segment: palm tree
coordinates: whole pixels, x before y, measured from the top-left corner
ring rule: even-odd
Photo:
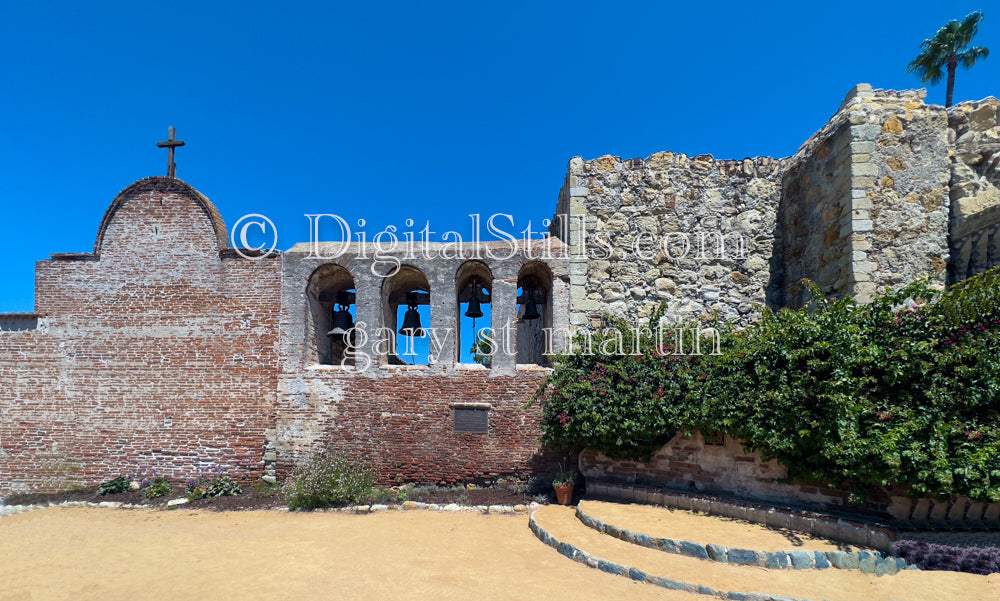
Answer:
[[[967,15],[961,23],[956,20],[952,20],[940,29],[933,38],[924,40],[921,45],[922,51],[907,67],[907,72],[917,74],[922,83],[934,85],[940,81],[943,75],[942,67],[947,67],[947,80],[946,107],[951,107],[953,98],[955,71],[960,63],[966,68],[971,68],[979,58],[985,59],[989,53],[988,48],[978,46],[967,48],[978,30],[979,25],[983,18],[983,12],[977,11]]]

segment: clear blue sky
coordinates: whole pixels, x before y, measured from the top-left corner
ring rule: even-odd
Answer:
[[[771,8],[748,2],[671,2],[363,3],[174,2],[5,3],[0,29],[3,57],[0,69],[0,181],[4,243],[0,311],[32,311],[34,262],[53,252],[91,251],[102,214],[118,191],[141,177],[165,174],[166,152],[155,147],[172,124],[188,145],[177,152],[178,175],[213,200],[229,226],[246,213],[264,213],[278,225],[282,250],[308,237],[307,213],[337,213],[352,222],[365,217],[372,233],[410,217],[437,230],[468,228],[468,213],[511,213],[522,226],[551,216],[568,161],[574,155],[640,157],[663,150],[728,158],[789,155],[831,116],[848,90],[859,81],[894,90],[921,86],[903,70],[922,42],[947,21],[981,8],[987,12],[977,43],[991,47],[996,55],[957,77],[956,100],[1000,95],[1000,10],[969,2],[839,3],[791,3]],[[944,83],[929,90],[929,101],[944,103]]]

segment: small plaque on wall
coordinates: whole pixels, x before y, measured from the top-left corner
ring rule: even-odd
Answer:
[[[489,409],[485,408],[454,407],[454,431],[461,433],[473,433],[484,434],[488,433],[488,417]]]

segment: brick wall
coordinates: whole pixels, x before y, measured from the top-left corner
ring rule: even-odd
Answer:
[[[451,484],[469,481],[488,481],[507,476],[525,476],[534,468],[550,468],[542,454],[539,439],[540,406],[523,407],[545,376],[539,373],[523,373],[513,376],[490,376],[487,370],[451,375],[395,374],[377,379],[335,367],[324,367],[300,376],[293,374],[282,379],[277,410],[277,450],[279,479],[290,471],[296,462],[326,447],[372,463],[381,483],[410,482],[425,484]],[[489,406],[489,428],[487,434],[455,433],[453,412],[455,406]]]
[[[14,492],[45,491],[101,481],[124,473],[150,476],[153,471],[177,479],[193,476],[200,469],[222,468],[248,477],[261,474],[266,429],[273,427],[280,266],[277,260],[250,261],[225,257],[225,229],[210,202],[184,183],[166,178],[148,178],[130,186],[116,198],[101,224],[94,253],[55,256],[37,265],[35,310],[42,316],[38,330],[0,333],[0,497]]]

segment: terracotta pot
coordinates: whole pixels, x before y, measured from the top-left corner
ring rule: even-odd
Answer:
[[[573,489],[573,484],[568,486],[553,486],[556,493],[557,500],[560,505],[570,505],[572,499]]]

